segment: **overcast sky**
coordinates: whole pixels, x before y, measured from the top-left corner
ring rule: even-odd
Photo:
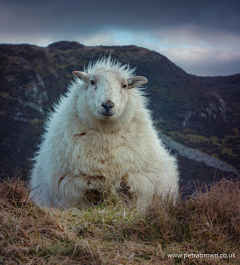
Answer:
[[[164,55],[188,73],[199,75],[227,75],[240,73],[240,0],[204,0],[200,1],[186,0],[81,0],[0,0],[0,43],[29,43],[41,46],[46,46],[50,43],[63,40],[76,41],[88,46],[103,45],[136,45],[156,51]]]

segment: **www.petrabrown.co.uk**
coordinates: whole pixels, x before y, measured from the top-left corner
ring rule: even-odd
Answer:
[[[189,259],[194,258],[225,258],[223,259],[228,258],[236,258],[236,257],[235,253],[227,254],[214,254],[198,253],[186,253],[184,254],[167,254],[168,258],[185,258],[183,259],[191,258]]]

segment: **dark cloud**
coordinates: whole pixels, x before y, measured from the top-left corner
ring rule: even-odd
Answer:
[[[233,73],[240,72],[235,66],[240,57],[240,46],[238,49],[240,38],[240,0],[204,0],[200,1],[184,0],[170,0],[166,1],[160,0],[84,0],[44,0],[40,1],[26,0],[0,0],[0,42],[27,42],[42,45],[49,42],[63,40],[76,40],[88,45],[113,44],[135,44],[160,51],[167,47],[174,50],[166,50],[166,55],[175,54],[179,47],[191,46],[193,53],[189,56],[194,56],[199,47],[216,48],[216,55],[226,48],[234,59],[228,68],[234,69]],[[193,64],[192,70],[199,68],[196,61],[188,61],[184,64]],[[179,67],[184,58],[179,55]],[[219,60],[215,59],[215,66],[217,71]],[[121,32],[121,36],[116,40],[117,32]],[[204,52],[203,57],[207,58],[208,52]],[[206,60],[205,65],[209,64],[210,59]],[[220,68],[224,68],[224,59]],[[125,33],[128,40],[124,40]],[[204,62],[201,61],[202,66],[204,69]],[[144,41],[145,35],[149,38]],[[233,52],[235,48],[237,52]]]
[[[143,0],[123,0],[119,1],[105,0],[90,0],[86,1],[72,0],[33,1],[29,0],[13,1],[9,0],[1,2],[1,14],[6,20],[4,24],[0,24],[2,29],[13,31],[18,28],[24,31],[30,30],[31,32],[38,31],[46,32],[56,31],[60,32],[64,31],[75,32],[78,30],[82,32],[96,31],[105,26],[120,27],[128,27],[147,30],[162,27],[172,27],[184,24],[193,24],[202,27],[206,27],[210,30],[233,31],[240,33],[240,0],[227,0],[223,1],[209,0],[211,1],[173,0],[166,1],[156,0],[151,1]]]

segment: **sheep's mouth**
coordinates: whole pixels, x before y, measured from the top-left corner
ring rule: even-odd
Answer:
[[[115,113],[113,112],[102,112],[98,114],[100,115],[100,116],[105,118],[109,118],[113,116],[114,116]]]
[[[103,112],[105,113],[101,113],[101,115],[106,117],[110,117],[114,115],[114,113],[110,112],[112,113],[107,113]]]
[[[103,116],[113,116],[115,114],[113,113],[102,113]]]

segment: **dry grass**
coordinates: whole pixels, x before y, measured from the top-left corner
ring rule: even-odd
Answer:
[[[120,198],[110,196],[99,206],[90,208],[85,211],[73,208],[61,211],[55,209],[38,207],[29,200],[26,183],[18,179],[13,179],[2,183],[0,187],[0,264],[240,264],[239,250],[240,244],[240,186],[238,181],[221,181],[211,186],[206,193],[198,191],[190,198],[180,200],[178,204],[173,204],[170,200],[164,204],[154,199],[151,207],[143,213],[139,214],[133,204],[127,203]],[[236,254],[233,258],[185,257],[169,257],[168,254],[182,254],[199,255],[204,254]]]

